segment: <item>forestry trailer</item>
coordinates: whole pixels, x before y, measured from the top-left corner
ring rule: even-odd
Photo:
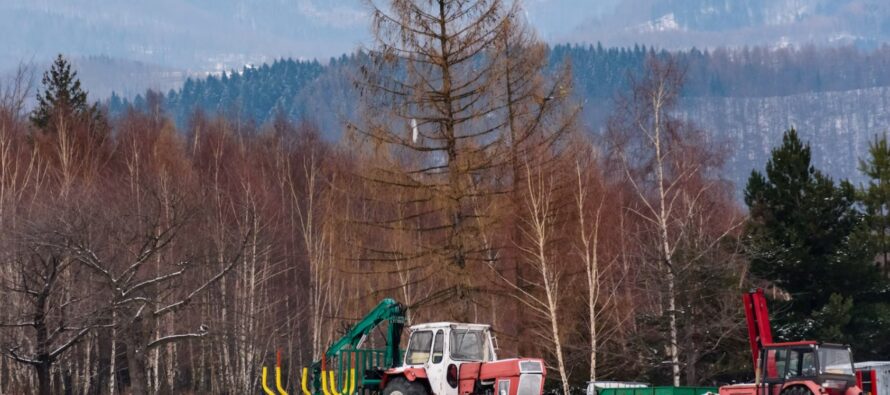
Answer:
[[[351,328],[349,332],[329,347],[320,361],[315,361],[311,367],[312,387],[307,384],[308,371],[304,370],[302,384],[304,395],[352,395],[356,393],[380,393],[388,395],[542,395],[545,372],[543,360],[534,358],[519,358],[498,360],[489,325],[445,322],[418,324],[410,327],[406,350],[402,351],[399,347],[405,320],[405,308],[392,299],[385,299],[365,317]],[[385,348],[381,349],[361,348],[371,331],[384,323]]]
[[[860,388],[862,388],[864,395],[890,395],[890,361],[873,361],[871,362],[863,362],[855,363],[857,378]]]
[[[750,343],[755,371],[755,383],[723,386],[719,390],[719,395],[863,395],[855,374],[849,346],[811,341],[802,341],[778,343],[773,342],[765,297],[762,288],[743,295]]]

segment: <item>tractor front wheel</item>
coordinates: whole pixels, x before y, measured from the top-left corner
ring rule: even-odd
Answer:
[[[813,395],[811,391],[808,388],[800,386],[793,386],[782,391],[780,395]]]
[[[415,381],[409,381],[403,377],[397,377],[389,381],[383,391],[383,395],[429,395],[425,387],[422,383]]]

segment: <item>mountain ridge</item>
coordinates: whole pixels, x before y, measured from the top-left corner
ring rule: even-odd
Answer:
[[[726,174],[738,186],[743,185],[751,170],[762,166],[783,131],[795,126],[813,144],[816,164],[837,178],[859,179],[856,165],[872,135],[890,129],[890,72],[879,65],[890,64],[890,45],[867,51],[851,47],[788,49],[773,50],[758,48],[737,50],[658,52],[644,46],[629,48],[606,48],[601,45],[555,46],[550,51],[551,71],[565,58],[571,62],[574,75],[574,92],[583,109],[580,121],[584,129],[596,134],[602,132],[617,97],[628,91],[630,79],[642,72],[647,58],[651,56],[672,56],[685,67],[687,77],[677,114],[693,122],[733,148],[729,155]],[[239,72],[188,80],[181,89],[166,92],[166,111],[182,126],[186,128],[196,108],[208,115],[221,114],[228,118],[258,124],[271,122],[280,115],[316,123],[327,139],[340,139],[345,121],[356,120],[359,97],[352,84],[358,68],[367,59],[359,53],[334,59],[328,64],[294,60],[280,60],[268,65],[247,68]],[[123,112],[129,104],[118,97],[108,104],[113,114]],[[140,95],[133,104],[137,107],[145,103]]]

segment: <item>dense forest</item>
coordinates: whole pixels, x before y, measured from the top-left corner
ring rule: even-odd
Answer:
[[[814,161],[832,176],[863,181],[856,167],[857,159],[865,154],[868,140],[890,128],[890,117],[884,105],[890,98],[890,74],[886,65],[890,64],[890,46],[865,51],[852,47],[753,48],[679,51],[668,53],[641,46],[629,48],[605,48],[601,45],[558,45],[548,49],[546,74],[553,74],[566,61],[573,69],[573,95],[582,108],[579,121],[588,129],[601,131],[614,109],[614,101],[644,70],[646,59],[652,56],[673,57],[684,67],[685,82],[681,96],[685,99],[676,110],[681,117],[692,119],[738,147],[727,159],[730,170],[726,176],[738,185],[743,184],[749,172],[768,159],[770,145],[783,129],[798,127],[804,137],[814,143]],[[355,83],[360,77],[361,66],[369,61],[367,54],[360,52],[331,59],[326,64],[288,59],[207,78],[187,80],[183,87],[166,93],[163,105],[179,127],[184,127],[196,108],[209,115],[220,114],[258,124],[271,121],[280,114],[294,120],[307,120],[317,124],[325,138],[335,140],[343,136],[343,123],[358,118],[357,104],[361,99]],[[131,100],[114,95],[107,103],[112,114],[120,114],[130,105],[144,109],[145,97],[140,95]]]
[[[566,60],[572,65],[575,93],[578,99],[612,99],[617,94],[628,89],[630,82],[643,71],[646,59],[652,56],[672,56],[686,68],[686,79],[681,95],[685,97],[766,97],[890,86],[890,74],[885,69],[890,63],[890,46],[885,45],[873,50],[861,50],[854,47],[812,47],[773,49],[758,47],[738,49],[696,50],[675,51],[670,54],[642,46],[630,48],[607,48],[597,45],[557,45],[549,49],[547,72],[551,72]],[[351,90],[359,68],[368,61],[367,54],[360,52],[331,59],[323,65],[316,61],[281,59],[272,63],[199,79],[188,79],[182,88],[166,93],[165,109],[183,123],[196,107],[210,113],[237,113],[259,124],[272,119],[278,111],[299,118],[312,115],[304,94],[314,84],[325,83],[327,78],[339,81],[338,90]],[[117,114],[127,107],[129,101],[115,95],[109,101],[110,112]],[[138,107],[144,104],[144,97],[138,96],[131,103]],[[329,92],[339,99],[344,92]],[[329,102],[331,98],[317,97],[318,101]]]
[[[462,321],[491,323],[499,339],[499,356],[540,356],[548,362],[547,391],[570,394],[589,380],[630,380],[662,385],[713,385],[754,379],[739,294],[762,286],[772,298],[776,336],[787,341],[807,337],[851,344],[858,361],[890,357],[890,273],[883,257],[890,253],[890,144],[876,137],[858,165],[866,184],[833,179],[815,167],[811,146],[793,128],[768,143],[773,149],[744,183],[744,204],[726,175],[733,145],[679,110],[689,96],[744,91],[750,81],[718,67],[695,69],[696,60],[716,64],[736,53],[656,53],[647,49],[547,48],[526,25],[514,23],[518,8],[493,0],[416,13],[407,3],[395,1],[375,13],[374,43],[367,53],[323,64],[284,60],[241,73],[192,81],[168,95],[150,92],[133,103],[94,104],[61,54],[34,90],[23,73],[0,87],[0,256],[0,393],[250,393],[258,391],[262,365],[271,366],[281,349],[287,388],[296,394],[300,369],[318,359],[325,348],[383,297],[394,297],[409,308],[409,322]],[[748,79],[781,76],[786,68],[803,67],[807,52],[744,52]],[[583,96],[595,91],[611,103],[603,126],[593,131],[583,121]],[[327,139],[315,116],[339,117],[343,139]],[[852,86],[870,81],[865,67],[839,63]],[[578,84],[588,71],[602,78],[602,86]],[[34,94],[39,105],[27,112],[22,104]],[[354,99],[327,109],[323,100]],[[770,63],[786,55],[795,62]]]

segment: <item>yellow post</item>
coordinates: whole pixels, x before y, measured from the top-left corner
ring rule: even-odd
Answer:
[[[321,372],[321,384],[324,395],[332,395],[328,389],[327,377],[326,373],[323,369]]]
[[[264,392],[268,395],[276,395],[267,385],[267,367],[263,366],[262,371],[262,385]]]
[[[329,379],[331,394],[334,395],[341,395],[337,388],[335,380],[335,375],[333,371],[329,371],[330,377],[330,381]]]
[[[349,375],[348,371],[344,371],[344,380],[342,388],[342,391],[339,393],[342,395],[347,395],[351,393],[348,391],[349,381]]]
[[[355,379],[355,369],[350,369],[349,390],[345,395],[351,395],[355,393],[356,382]]]
[[[281,395],[288,395],[288,394],[284,389],[281,382],[281,370],[280,366],[276,366],[275,371],[276,386],[280,394]]]
[[[307,385],[308,369],[303,367],[302,374],[301,387],[304,395],[312,395],[310,391],[308,389]]]

